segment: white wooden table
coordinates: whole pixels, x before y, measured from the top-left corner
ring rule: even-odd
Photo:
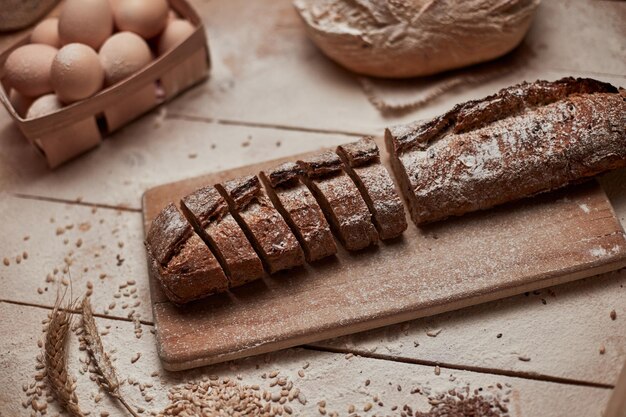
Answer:
[[[296,411],[305,415],[317,415],[317,401],[326,400],[327,410],[346,415],[349,403],[360,409],[376,395],[384,402],[364,415],[390,415],[392,405],[426,405],[423,397],[409,392],[419,384],[440,392],[464,384],[490,391],[498,383],[511,385],[510,412],[512,416],[600,416],[626,356],[626,270],[425,319],[267,355],[181,373],[169,373],[161,369],[154,340],[140,210],[141,194],[149,187],[209,172],[344,143],[361,134],[381,134],[384,126],[433,116],[464,100],[478,98],[521,80],[556,79],[566,75],[587,76],[626,86],[626,2],[544,0],[526,42],[531,54],[527,63],[510,74],[481,85],[458,89],[441,97],[427,107],[401,118],[384,118],[368,102],[355,77],[325,59],[307,39],[289,1],[193,0],[207,25],[214,67],[209,81],[137,121],[82,158],[52,172],[27,144],[4,111],[0,112],[0,261],[7,257],[10,266],[0,265],[0,416],[31,415],[21,404],[25,397],[21,386],[32,382],[42,322],[52,307],[65,267],[71,272],[73,296],[81,296],[90,282],[94,286],[93,303],[101,329],[111,326],[104,340],[106,349],[114,349],[119,376],[153,384],[153,400],[147,403],[136,386],[126,384],[121,388],[131,402],[158,411],[167,403],[167,390],[175,384],[213,374],[233,377],[240,375],[244,383],[268,384],[260,375],[275,368],[294,379],[309,401]],[[71,369],[78,377],[78,394],[83,409],[121,415],[125,412],[107,399],[96,404],[97,386],[79,372],[77,341],[72,337]],[[601,180],[623,224],[626,224],[626,171],[612,173]],[[136,339],[130,311],[141,322],[142,336]],[[129,280],[136,280],[134,295],[123,285]],[[6,36],[0,43],[3,49],[14,38]],[[302,378],[297,373],[305,363],[310,363]],[[143,356],[133,364],[129,359],[139,351]],[[616,320],[610,318],[611,309],[617,312]],[[58,409],[51,403],[49,414]]]

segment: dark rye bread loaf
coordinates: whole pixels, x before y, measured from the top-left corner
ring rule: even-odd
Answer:
[[[564,186],[569,183],[626,165],[626,94],[611,85],[589,79],[566,78],[555,82],[540,81],[523,84],[504,89],[492,96],[458,105],[447,113],[428,122],[387,129],[385,138],[394,171],[409,205],[412,219],[418,225],[482,209]]]
[[[378,231],[379,237],[383,240],[395,238],[401,235],[407,229],[407,224],[403,204],[396,191],[395,185],[389,173],[381,161],[378,147],[372,138],[367,137],[358,141],[338,146],[337,152],[344,162],[344,167],[359,189],[372,215],[373,221]]]
[[[153,269],[154,275],[158,277],[166,296],[174,303],[181,304],[216,293],[228,290],[228,281],[220,265],[213,254],[198,235],[193,230],[190,224],[174,204],[169,204],[154,220],[148,233],[146,243],[148,255],[149,267]]]
[[[267,271],[271,273],[304,265],[304,254],[296,238],[285,221],[274,207],[260,185],[259,179],[255,174],[225,182],[216,186],[227,202],[232,213],[259,255]]]
[[[181,202],[181,207],[186,216],[190,219],[197,232],[214,252],[227,275],[231,287],[236,287],[260,278],[264,275],[263,267],[260,259],[251,245],[240,226],[230,213],[226,201],[213,186],[206,186],[183,198]]]
[[[302,246],[307,261],[312,262],[335,254],[337,250],[336,244],[329,227],[320,207],[308,188],[301,181],[302,170],[296,163],[288,162],[260,173],[260,177],[272,202],[290,226],[292,231]]]
[[[378,243],[378,234],[372,222],[369,210],[358,189],[352,180],[345,172],[342,166],[341,160],[337,154],[331,151],[327,151],[320,154],[298,162],[304,173],[303,179],[319,203],[334,232],[346,249],[351,250],[359,250]]]

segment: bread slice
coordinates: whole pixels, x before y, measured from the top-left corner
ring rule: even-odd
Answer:
[[[177,304],[181,304],[213,294],[228,291],[228,281],[220,265],[214,255],[200,238],[193,230],[191,226],[174,204],[169,204],[153,221],[146,240],[149,265],[153,273],[159,280],[168,299]]]
[[[255,174],[225,182],[216,186],[229,205],[231,212],[256,250],[268,272],[271,273],[304,265],[304,254],[296,238],[283,218],[273,205],[261,187],[259,179]]]
[[[372,138],[367,137],[358,141],[339,146],[336,151],[343,161],[345,169],[357,186],[373,217],[372,217],[380,238],[384,240],[396,238],[406,230],[407,226],[403,203],[395,189],[395,185],[389,173],[381,161],[378,147]]]
[[[316,156],[297,162],[303,171],[303,179],[317,200],[333,230],[347,250],[360,250],[377,243],[378,235],[371,219],[371,215],[366,204],[353,181],[343,170],[341,161],[338,155],[331,151],[327,151]]]
[[[317,202],[309,190],[301,181],[299,177],[302,173],[301,169],[296,163],[288,162],[260,173],[261,180],[270,199],[286,221],[302,247],[307,261],[312,262],[336,254],[337,248],[329,226]]]
[[[484,99],[458,105],[447,113],[428,122],[387,129],[386,144],[391,155],[393,169],[402,185],[402,191],[409,204],[412,219],[417,225],[488,208],[513,200],[552,190],[608,170],[626,166],[626,92],[611,85],[590,79],[566,78],[555,82],[539,81],[510,87]]]
[[[226,201],[213,186],[206,186],[183,198],[181,204],[183,211],[203,240],[212,248],[224,270],[230,282],[230,287],[236,287],[260,278],[264,275],[262,263],[240,226],[230,213]]]

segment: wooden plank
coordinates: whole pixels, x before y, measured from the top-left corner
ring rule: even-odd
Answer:
[[[605,409],[603,416],[606,417],[626,417],[626,363],[625,363],[615,384],[613,391]]]
[[[487,370],[504,370],[526,374],[539,374],[551,377],[613,385],[626,358],[626,320],[622,319],[626,314],[626,269],[600,276],[580,280],[480,305],[362,333],[314,343],[313,346],[331,350],[366,355],[374,355],[389,359],[446,364],[461,364]],[[609,313],[616,309],[618,320],[612,320]],[[523,362],[520,357],[530,359]]]
[[[0,224],[0,280],[0,299],[51,307],[56,299],[57,285],[77,297],[81,296],[91,288],[94,294],[93,307],[95,312],[125,319],[134,311],[133,316],[142,320],[152,320],[148,286],[145,277],[147,272],[140,214],[131,212],[106,209],[93,209],[89,206],[71,205],[21,199],[0,193],[0,211],[5,219],[13,219]],[[21,258],[20,263],[15,262],[17,257]],[[3,263],[5,257],[8,262],[8,266]]]
[[[626,237],[603,191],[596,185],[589,183],[582,186],[418,229],[411,226],[401,242],[380,245],[378,249],[352,254],[340,251],[337,258],[314,266],[279,274],[260,282],[180,308],[172,306],[162,294],[156,277],[151,278],[152,298],[161,358],[166,369],[179,370],[233,359],[374,328],[460,308],[617,269],[626,265]],[[255,173],[281,161],[259,164],[161,186],[148,191],[143,197],[145,228],[167,202],[176,201],[199,186]],[[305,155],[285,159],[295,160]]]
[[[301,349],[288,349],[277,354],[250,358],[182,373],[170,373],[163,370],[160,364],[150,326],[144,326],[144,336],[140,339],[133,338],[133,324],[114,320],[96,318],[97,325],[103,332],[109,325],[108,334],[102,336],[104,348],[112,354],[119,378],[122,382],[121,391],[131,405],[145,408],[145,415],[162,410],[168,401],[167,391],[174,386],[189,381],[199,381],[212,375],[230,378],[242,384],[258,384],[264,391],[279,392],[282,386],[269,387],[271,379],[261,377],[273,371],[280,371],[279,377],[288,378],[306,397],[306,406],[296,401],[287,403],[294,409],[294,415],[319,415],[318,403],[324,400],[329,414],[332,410],[346,416],[349,405],[354,405],[361,416],[393,415],[392,407],[408,404],[415,410],[429,410],[426,395],[410,392],[418,387],[432,395],[468,385],[471,390],[480,389],[485,396],[500,395],[509,399],[509,408],[511,417],[534,416],[582,416],[599,415],[610,394],[608,389],[554,383],[536,380],[442,368],[439,376],[434,374],[434,367],[356,357],[349,358],[344,355]],[[12,320],[0,320],[0,334],[13,336],[0,338],[0,387],[0,414],[8,416],[29,415],[31,411],[22,407],[21,402],[27,398],[21,386],[34,382],[35,356],[41,352],[36,343],[41,336],[41,322],[50,310],[0,303],[0,317],[11,317]],[[77,394],[81,407],[95,416],[105,411],[112,417],[120,417],[129,415],[102,392],[102,401],[95,401],[99,391],[97,384],[89,379],[89,372],[79,372],[87,353],[78,350],[77,338],[71,333],[68,346],[69,373],[77,378]],[[383,406],[375,404],[370,412],[364,414],[363,407],[368,402],[375,403],[373,396],[378,396]],[[61,412],[56,402],[50,402],[46,415],[54,415]],[[137,352],[141,352],[140,360],[132,364],[131,359]],[[144,394],[154,398],[148,402],[138,384],[145,384]],[[126,378],[132,378],[137,384],[128,384]],[[503,385],[503,390],[497,389],[497,384]]]
[[[165,118],[168,109],[162,107],[161,112],[153,112],[120,131],[114,138],[107,140],[97,149],[51,172],[45,167],[45,162],[20,135],[4,113],[0,111],[0,190],[12,192],[73,201],[80,197],[84,202],[141,209],[140,199],[144,191],[160,184],[252,163],[340,144],[354,139],[348,136],[237,126]]]
[[[347,337],[316,343],[321,347],[368,354],[383,354],[395,358],[528,373],[607,384],[612,384],[626,355],[621,346],[626,345],[626,320],[610,321],[608,312],[615,308],[619,317],[626,317],[622,293],[626,287],[626,271],[619,273],[562,285],[536,295],[516,297]],[[127,279],[134,279],[143,304],[139,308],[142,320],[152,321],[152,313],[148,302],[149,288],[144,250],[141,243],[143,232],[142,214],[101,209],[94,215],[89,207],[84,208],[55,203],[6,197],[0,205],[0,212],[7,213],[14,220],[0,226],[0,232],[7,237],[0,242],[0,287],[4,289],[1,298],[17,302],[53,306],[54,296],[53,286],[42,294],[37,293],[37,287],[46,288],[45,276],[56,266],[63,266],[63,259],[71,248],[61,244],[67,236],[72,247],[80,236],[84,241],[82,249],[77,251],[76,264],[72,267],[73,289],[75,295],[83,294],[90,279],[96,289],[91,303],[98,314],[103,314],[113,300],[118,302],[110,313],[111,317],[127,318],[128,310],[122,309],[122,302],[112,296]],[[89,221],[93,225],[89,232],[80,232],[75,228],[58,237],[54,235],[57,225],[80,224]],[[25,250],[30,254],[29,259],[18,265],[13,262],[15,256]],[[603,181],[611,195],[622,195],[620,190]],[[99,260],[90,256],[101,245],[106,245]],[[427,331],[443,329],[436,338],[426,336]],[[122,268],[115,266],[118,253],[125,259]],[[5,268],[1,261],[4,256],[11,258],[11,267]],[[522,362],[517,358],[521,354],[531,357],[531,362]],[[80,265],[92,268],[88,274],[81,274]],[[107,272],[108,278],[102,282],[98,277],[100,272]],[[44,222],[36,228],[29,227],[43,217]],[[598,354],[601,343],[605,346],[606,354]],[[49,217],[55,217],[58,223],[48,224]],[[115,237],[111,231],[119,227],[121,232]],[[25,234],[32,236],[28,242],[22,241]],[[118,248],[118,241],[126,242],[123,249]],[[97,269],[100,261],[102,270]]]
[[[382,116],[368,101],[355,75],[338,66],[324,56],[307,37],[302,24],[290,1],[261,0],[252,3],[244,0],[204,2],[193,2],[206,24],[212,50],[213,66],[210,81],[169,106],[173,113],[213,118],[336,131],[365,132],[379,136],[385,126],[432,117],[450,109],[456,103],[483,97],[507,86],[526,80],[533,81],[539,78],[552,80],[567,76],[590,76],[619,85],[625,85],[626,67],[623,48],[625,9],[620,2],[584,2],[568,0],[542,1],[524,46],[524,59],[506,75],[494,78],[482,84],[458,88],[413,113],[402,116]]]

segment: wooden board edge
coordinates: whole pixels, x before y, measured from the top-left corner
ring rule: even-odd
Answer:
[[[402,314],[382,318],[353,325],[346,331],[341,331],[341,328],[274,343],[269,343],[210,358],[200,358],[188,361],[177,361],[168,355],[165,350],[157,327],[158,354],[164,368],[169,371],[181,371],[267,353],[355,333],[361,332],[460,309],[521,294],[527,292],[541,289],[626,268],[626,252],[622,252],[609,261],[593,267],[584,269],[578,266],[569,271],[564,269],[563,274],[550,275],[543,279],[539,279],[526,284],[508,288],[492,293],[475,296],[462,300],[456,300],[436,306],[429,306],[421,310],[409,311]],[[156,308],[158,303],[153,305],[155,324],[158,320]]]

